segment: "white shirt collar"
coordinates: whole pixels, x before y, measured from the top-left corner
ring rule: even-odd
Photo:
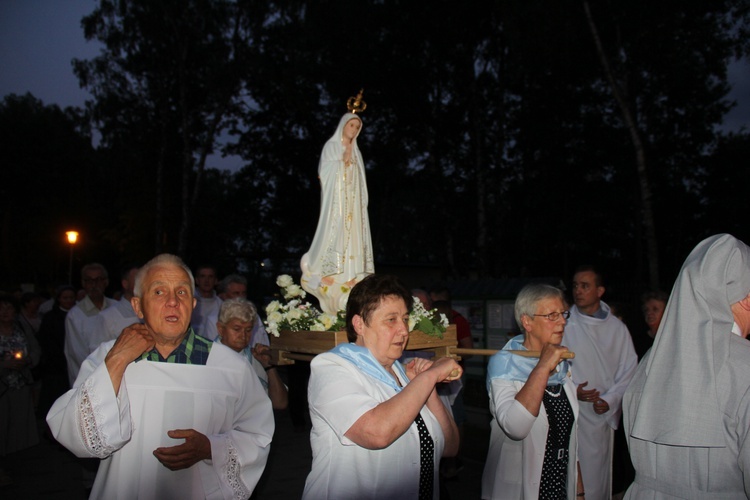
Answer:
[[[732,331],[732,333],[738,336],[743,337],[742,333],[739,326],[736,322],[733,322]]]

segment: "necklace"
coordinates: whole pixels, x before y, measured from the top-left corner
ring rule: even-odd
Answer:
[[[562,384],[555,386],[547,386],[545,389],[545,393],[546,393],[552,397],[557,398],[561,395],[562,391]],[[552,392],[548,389],[551,387],[557,387],[557,393]]]

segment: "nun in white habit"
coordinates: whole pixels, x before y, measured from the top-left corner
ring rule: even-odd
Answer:
[[[361,118],[356,113],[346,113],[340,120],[335,133],[325,144],[320,159],[318,172],[321,185],[321,208],[316,232],[309,251],[301,258],[302,288],[318,298],[324,312],[335,315],[339,310],[344,310],[350,289],[360,280],[374,271],[371,237],[367,208],[368,200],[364,163],[356,140],[362,128]]]
[[[666,308],[654,345],[641,362],[624,399],[624,422],[631,456],[636,472],[635,481],[627,491],[625,499],[712,498],[745,498],[750,496],[750,345],[746,339],[750,325],[750,248],[729,234],[711,236],[696,246],[683,265]]]

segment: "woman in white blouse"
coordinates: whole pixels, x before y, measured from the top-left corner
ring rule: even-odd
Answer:
[[[462,370],[455,360],[446,357],[437,360],[415,359],[405,366],[398,362],[408,341],[408,319],[413,297],[394,276],[372,274],[353,287],[348,300],[346,319],[349,344],[341,344],[329,352],[317,356],[312,362],[308,394],[312,424],[311,441],[313,456],[312,469],[307,479],[303,497],[310,499],[417,498],[438,499],[438,467],[441,456],[454,456],[458,449],[458,431],[452,417],[440,400],[435,389],[437,383],[459,378]]]
[[[576,426],[578,411],[576,388],[569,375],[567,362],[561,358],[568,349],[561,345],[566,320],[569,316],[563,294],[559,289],[548,285],[534,284],[523,288],[516,299],[514,316],[525,333],[510,340],[503,349],[490,359],[487,380],[492,415],[490,444],[482,481],[482,499],[538,499],[583,498],[584,492],[577,466],[577,449]],[[509,352],[513,350],[541,351],[538,360]]]

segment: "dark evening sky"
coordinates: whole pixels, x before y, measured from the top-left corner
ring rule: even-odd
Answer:
[[[80,24],[81,17],[93,11],[97,4],[96,0],[0,0],[0,88],[0,98],[12,93],[21,94],[30,92],[46,104],[57,104],[61,106],[82,106],[88,95],[86,91],[80,89],[71,68],[71,59],[93,57],[99,50],[99,44],[85,41]],[[745,61],[730,65],[729,79],[734,88],[730,96],[739,103],[725,118],[724,127],[728,130],[736,130],[750,124],[750,63]],[[227,160],[223,160],[224,167],[233,168],[232,164],[226,164]]]

